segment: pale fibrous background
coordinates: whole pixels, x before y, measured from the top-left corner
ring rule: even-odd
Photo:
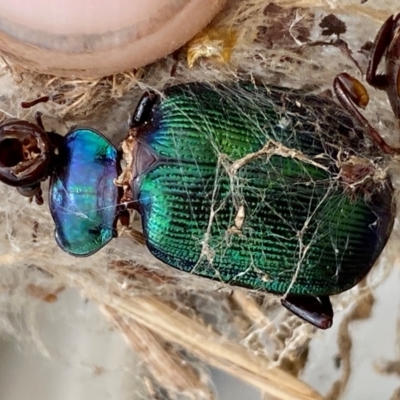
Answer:
[[[226,398],[305,399],[399,399],[400,352],[398,346],[400,288],[400,234],[397,220],[389,243],[365,282],[348,292],[333,298],[335,313],[334,326],[327,332],[318,331],[282,309],[276,296],[253,293],[181,273],[155,260],[143,245],[138,217],[132,216],[131,229],[121,229],[120,237],[90,258],[76,259],[62,252],[54,242],[52,221],[46,203],[41,207],[30,203],[13,189],[0,185],[1,196],[0,211],[0,330],[3,343],[0,347],[0,399],[28,398],[145,399],[222,399]],[[160,90],[167,85],[197,80],[231,82],[240,78],[260,81],[269,84],[302,88],[318,93],[331,88],[334,75],[345,70],[366,83],[350,56],[334,45],[304,46],[319,41],[329,42],[337,39],[337,35],[323,35],[320,22],[332,13],[344,24],[339,24],[340,38],[347,44],[352,57],[365,72],[367,60],[363,45],[374,38],[379,28],[388,16],[400,10],[397,0],[320,0],[276,0],[272,3],[259,0],[231,0],[203,34],[175,54],[147,67],[96,80],[65,79],[33,74],[15,67],[6,60],[2,61],[0,107],[4,119],[17,118],[32,120],[36,111],[41,111],[46,129],[65,134],[72,125],[86,125],[96,128],[118,144],[126,133],[128,117],[144,89]],[[400,134],[385,94],[367,86],[371,99],[365,114],[392,144],[400,144]],[[25,111],[19,102],[57,93],[63,96]],[[234,384],[227,376],[221,380],[222,371],[249,385],[247,389],[236,389],[229,393],[220,384],[224,381]],[[399,188],[399,167],[394,159],[391,168],[396,195]],[[192,69],[188,67],[187,54],[194,54]],[[47,396],[36,389],[47,386]]]

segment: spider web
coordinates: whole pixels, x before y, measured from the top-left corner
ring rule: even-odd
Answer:
[[[159,159],[155,167],[141,176],[139,200],[145,234],[151,252],[167,264],[192,273],[231,283],[274,292],[321,295],[347,290],[364,276],[381,251],[391,229],[391,189],[387,181],[374,177],[380,160],[371,156],[376,149],[366,147],[362,139],[362,131],[332,100],[285,89],[238,85],[233,87],[192,84],[168,89],[159,106],[155,107],[148,133],[137,140],[145,146],[151,147]],[[344,172],[351,164],[350,173]],[[341,175],[345,174],[345,185]]]

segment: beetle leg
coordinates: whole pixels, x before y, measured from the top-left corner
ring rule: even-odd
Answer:
[[[378,89],[385,90],[388,85],[388,78],[386,74],[377,74],[377,69],[384,55],[395,40],[395,34],[396,30],[399,26],[400,18],[400,13],[396,16],[391,16],[385,21],[375,38],[372,50],[371,49],[366,75],[366,79],[368,83]]]
[[[153,92],[145,92],[141,98],[129,122],[129,128],[132,129],[142,125],[149,121],[149,117],[152,109],[155,103],[159,100],[159,96]]]
[[[331,327],[333,318],[333,311],[329,296],[314,297],[310,296],[288,295],[281,300],[282,305],[292,313],[320,329],[327,329]]]
[[[373,48],[370,55],[366,76],[367,82],[372,86],[378,89],[385,91],[387,95],[396,118],[400,120],[400,66],[398,61],[400,57],[400,14],[388,18],[382,26],[375,39]],[[377,74],[377,69],[383,57],[385,55],[385,74]]]
[[[345,73],[341,73],[336,76],[334,80],[333,87],[336,95],[339,101],[344,108],[348,112],[360,122],[370,137],[385,153],[393,155],[396,154],[400,154],[400,149],[394,148],[387,144],[378,131],[370,125],[367,119],[359,112],[358,107],[364,109],[368,103],[369,97],[365,87],[356,79]]]

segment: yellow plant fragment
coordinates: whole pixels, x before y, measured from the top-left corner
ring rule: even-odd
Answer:
[[[189,68],[192,68],[197,59],[202,57],[207,58],[212,58],[217,60],[220,62],[225,63],[229,62],[233,48],[236,42],[237,37],[236,33],[231,30],[211,28],[206,28],[193,38],[187,45],[187,60]]]

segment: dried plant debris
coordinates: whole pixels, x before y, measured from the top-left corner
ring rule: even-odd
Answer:
[[[192,39],[187,45],[187,63],[189,68],[192,68],[197,59],[202,57],[207,58],[212,58],[223,63],[228,63],[230,60],[232,51],[236,41],[236,34],[232,31],[228,31],[226,29],[217,30],[213,28],[206,28]]]
[[[27,98],[26,101],[34,100],[42,95],[49,96],[49,101],[48,105],[50,112],[54,113],[61,118],[69,117],[80,118],[84,118],[93,113],[97,113],[103,103],[112,99],[116,99],[120,98],[135,87],[143,74],[143,69],[130,72],[122,73],[100,79],[93,80],[89,80],[76,79],[72,80],[44,75],[38,75],[25,72],[23,74],[24,83],[29,87],[37,89],[40,88],[42,92],[36,93],[31,99]]]
[[[397,358],[394,358],[390,360],[379,360],[374,363],[374,367],[377,372],[381,374],[388,375],[394,375],[400,377],[400,360],[398,355]],[[400,333],[400,320],[398,317],[396,327],[396,339],[397,339],[396,343],[397,351],[396,353],[398,354],[399,346],[400,344],[398,340]]]
[[[64,286],[60,286],[58,287],[54,290],[49,290],[49,288],[45,286],[36,285],[32,283],[31,283],[26,286],[26,293],[31,296],[39,299],[45,302],[50,303],[57,301],[58,297],[57,297],[59,293],[63,291],[65,288]]]
[[[266,18],[264,23],[258,27],[258,29],[256,41],[262,44],[267,48],[289,47],[296,48],[298,47],[298,43],[302,43],[308,41],[310,36],[310,26],[314,16],[307,9],[293,8],[287,9],[279,6],[273,3],[266,6],[263,12]]]
[[[319,25],[322,29],[322,35],[327,36],[335,35],[339,38],[340,35],[346,33],[346,24],[333,14],[330,14],[324,17]]]
[[[113,323],[124,335],[128,342],[145,363],[148,373],[153,377],[149,381],[155,383],[159,390],[164,393],[169,397],[174,398],[179,394],[189,398],[196,399],[196,393],[201,395],[205,399],[212,399],[214,395],[209,387],[208,379],[200,379],[200,371],[196,370],[194,366],[187,363],[187,356],[181,353],[172,345],[164,341],[157,335],[133,320],[127,320],[122,317],[110,307],[104,309],[105,314],[109,316]]]
[[[337,338],[339,353],[336,358],[341,370],[341,377],[334,383],[326,396],[326,400],[333,400],[341,398],[346,388],[352,373],[352,363],[351,361],[353,340],[348,326],[354,321],[368,319],[370,316],[375,299],[370,289],[364,280],[359,286],[364,288],[363,296],[356,300],[350,312],[345,317],[340,326],[338,338]]]
[[[399,388],[397,389],[396,389],[394,393],[392,395],[389,400],[400,400],[400,388]]]
[[[399,376],[400,376],[400,363],[399,359],[394,361],[388,361],[384,363],[377,364],[376,367],[377,371],[383,374],[395,374]]]

